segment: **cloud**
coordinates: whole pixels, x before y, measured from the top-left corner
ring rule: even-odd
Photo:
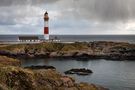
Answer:
[[[8,33],[42,33],[43,25],[43,13],[47,10],[48,10],[50,18],[50,33],[53,34],[111,34],[122,34],[131,33],[131,34],[135,33],[134,29],[135,19],[135,0],[0,0],[0,33]]]
[[[36,24],[36,19],[38,22],[38,16],[39,18],[42,14],[43,11],[45,11],[41,8],[36,7],[32,6],[15,6],[17,7],[13,6],[10,6],[10,8],[8,7],[1,7],[0,10],[1,14],[0,12],[0,25],[9,25],[24,24]]]
[[[57,1],[59,0],[0,0],[0,6],[11,6],[24,5],[38,5],[52,3]]]
[[[66,2],[63,0],[63,4],[61,4],[61,7],[67,7],[71,9],[64,8],[66,9],[63,9],[63,12],[67,12],[71,14],[73,16],[79,19],[81,18],[84,19],[95,20],[105,22],[107,21],[108,22],[120,21],[125,22],[130,19],[135,19],[135,0],[71,0]]]
[[[43,18],[43,15],[46,9],[48,9],[45,7],[49,4],[51,4],[58,1],[59,0],[0,0],[0,25],[9,25],[24,24],[29,24],[36,25],[40,23]],[[51,12],[50,10],[50,12],[55,15],[50,15],[53,17],[58,13],[55,11]]]
[[[0,17],[1,21],[0,24],[6,24],[6,21],[7,23],[7,24],[11,24],[11,25],[16,23],[17,19],[26,18],[24,17],[29,18],[39,16],[41,16],[44,8],[49,4],[55,3],[54,5],[56,9],[54,12],[60,11],[59,12],[61,15],[62,16],[58,18],[67,18],[82,20],[80,19],[90,20],[103,23],[104,22],[128,22],[128,20],[135,20],[135,0],[69,0],[71,1],[65,0],[0,0],[0,13],[1,11]],[[10,13],[12,15],[7,15]],[[50,10],[49,7],[48,10]],[[52,8],[51,6],[50,8]],[[3,19],[5,20],[2,20]],[[8,20],[8,22],[7,21]]]

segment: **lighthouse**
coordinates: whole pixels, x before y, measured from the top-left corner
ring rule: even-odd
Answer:
[[[49,40],[49,17],[47,11],[46,11],[44,15],[44,38],[45,40]]]

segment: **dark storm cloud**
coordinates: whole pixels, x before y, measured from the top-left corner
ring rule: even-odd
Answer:
[[[36,5],[45,4],[55,2],[59,0],[0,0],[0,6],[5,6],[18,5],[29,5],[27,4]]]
[[[94,20],[92,21],[103,22],[109,21],[110,22],[116,21],[127,22],[128,20],[132,20],[135,19],[135,0],[4,0],[0,0],[0,19],[6,19],[0,21],[0,24],[6,24],[7,21],[7,24],[15,24],[15,21],[20,18],[21,19],[26,17],[30,17],[32,16],[27,13],[33,12],[31,12],[31,6],[36,7],[40,8],[42,5],[45,6],[47,4],[56,3],[56,7],[57,5],[56,11],[58,11],[62,12],[61,18],[65,18],[64,16],[71,18],[69,17],[71,17],[79,19]],[[30,7],[27,8],[28,5],[30,5]],[[56,2],[60,1],[57,4]],[[20,12],[21,10],[21,13],[17,13]],[[53,7],[52,5],[51,9]],[[36,13],[37,15],[37,12]],[[10,14],[12,15],[9,15]]]
[[[42,15],[42,14],[44,11],[42,7],[43,6],[47,5],[48,4],[54,3],[55,2],[59,0],[0,0],[0,25],[10,25],[23,24],[27,23],[28,25],[28,20],[34,19],[32,20],[34,20],[41,15]]]
[[[28,6],[10,6],[10,8],[8,7],[0,7],[0,13],[1,11],[0,16],[0,25],[12,25],[21,24],[25,24],[26,23],[27,24],[28,23],[28,19],[34,18],[32,19],[39,17],[37,16],[41,13],[35,13],[41,10],[40,9],[36,7]]]
[[[29,24],[26,22],[31,22],[28,20],[33,20],[31,19],[35,20],[38,17],[40,16],[41,18],[42,12],[43,14],[45,8],[41,7],[44,6],[48,5],[46,4],[51,4],[59,0],[0,0],[0,16],[1,20],[0,21],[0,25],[10,25],[23,24],[27,24],[25,23]]]
[[[4,30],[6,34],[6,30],[12,30],[16,29],[15,34],[18,29],[19,28],[22,33],[27,33],[27,30],[22,30],[28,26],[32,26],[26,29],[32,30],[36,30],[34,31],[37,32],[37,27],[39,30],[39,27],[42,28],[43,24],[43,14],[45,10],[48,10],[50,18],[50,25],[53,32],[58,33],[74,33],[75,31],[79,34],[86,33],[86,34],[91,33],[89,34],[95,33],[93,34],[107,33],[111,34],[112,33],[116,34],[119,33],[119,34],[124,33],[124,34],[133,31],[131,32],[135,33],[134,29],[135,19],[135,0],[0,0],[0,30]],[[76,29],[73,31],[68,31],[71,29]],[[39,25],[37,24],[42,24],[42,26],[37,26]],[[12,28],[7,28],[7,26],[10,27],[14,27]],[[84,31],[80,28],[85,28]],[[56,29],[61,30],[57,32],[58,31]]]
[[[69,4],[64,4],[63,8],[64,6],[67,7],[64,5],[70,5],[68,6],[74,10],[69,11],[77,18],[82,18],[98,20],[105,21],[124,21],[124,22],[130,19],[135,19],[135,0],[69,0],[72,1],[67,3]]]

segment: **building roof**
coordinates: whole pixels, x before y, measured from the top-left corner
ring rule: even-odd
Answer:
[[[19,40],[39,40],[39,37],[37,36],[19,36]]]

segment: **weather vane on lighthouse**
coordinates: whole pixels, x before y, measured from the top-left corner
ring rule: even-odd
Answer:
[[[47,11],[44,13],[44,36],[45,40],[49,40],[49,17]]]

